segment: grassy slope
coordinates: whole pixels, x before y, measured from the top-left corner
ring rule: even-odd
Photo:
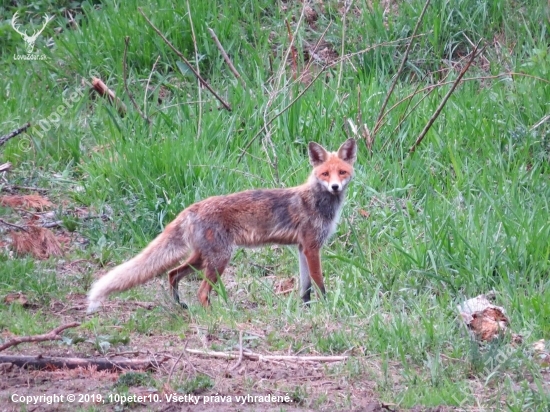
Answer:
[[[375,378],[381,399],[402,405],[493,405],[506,402],[508,410],[542,410],[550,405],[548,386],[528,350],[534,340],[550,338],[549,256],[550,140],[548,122],[537,124],[549,112],[550,84],[540,80],[550,78],[548,10],[529,1],[433,1],[419,30],[425,34],[417,43],[388,107],[442,75],[435,72],[459,61],[479,38],[490,44],[484,56],[467,76],[520,72],[525,75],[470,81],[457,90],[415,154],[407,157],[407,152],[447,89],[438,90],[419,103],[396,131],[407,105],[391,111],[370,156],[361,142],[357,171],[339,229],[323,254],[329,301],[303,312],[296,294],[277,296],[262,273],[269,267],[281,278],[294,276],[297,270],[295,250],[283,248],[238,252],[233,263],[236,281],[246,290],[220,289],[211,313],[194,306],[185,320],[209,326],[236,328],[250,319],[268,333],[270,350],[340,353],[351,350],[359,356],[374,355],[382,372]],[[153,123],[148,127],[124,97],[129,113],[123,120],[108,103],[85,96],[43,136],[35,131],[2,147],[2,158],[16,164],[10,182],[49,187],[53,200],[71,199],[67,207],[83,205],[111,215],[111,222],[88,221],[77,229],[90,243],[72,255],[105,264],[120,262],[145,245],[184,206],[211,195],[264,186],[292,186],[307,177],[306,143],[313,140],[335,149],[346,137],[347,119],[373,126],[406,43],[361,54],[326,71],[270,128],[273,149],[255,141],[239,163],[241,152],[265,123],[292,101],[306,86],[293,81],[291,67],[281,62],[288,45],[287,20],[295,31],[298,54],[328,29],[325,39],[339,52],[352,53],[371,44],[409,36],[423,4],[413,0],[386,14],[380,3],[369,11],[364,3],[353,6],[345,21],[336,1],[313,6],[319,15],[314,25],[300,19],[300,5],[259,1],[190,2],[190,9],[164,0],[148,5],[135,1],[83,6],[76,28],[55,36],[52,28],[64,25],[61,13],[36,44],[49,59],[37,62],[13,61],[13,52],[23,53],[21,38],[8,25],[14,9],[2,10],[1,129],[4,133],[27,121],[46,118],[95,70],[118,95],[124,96],[121,69],[125,35],[131,38],[128,54],[130,88],[142,108],[147,77],[151,76],[146,110]],[[508,309],[513,329],[526,335],[525,345],[514,350],[496,370],[487,367],[509,344],[501,341],[481,350],[456,328],[456,303],[494,289],[498,303]],[[13,259],[0,253],[0,292],[24,290],[36,301],[43,303],[69,292],[86,292],[95,268],[70,280],[55,277],[56,261],[34,262],[29,258]],[[206,89],[198,90],[196,80],[138,14],[138,5],[187,57],[194,62],[193,30],[203,76],[234,107],[232,112],[225,111]],[[41,323],[18,307],[1,305],[1,326],[14,333],[38,333],[57,323],[45,309]],[[233,78],[206,30],[213,28],[243,77],[246,88]],[[125,324],[127,331],[186,327],[161,315],[147,325]],[[93,318],[88,326],[99,335],[111,320]],[[147,298],[149,288],[140,288],[122,296]],[[350,368],[338,372],[350,379],[363,374]],[[45,47],[44,38],[53,35],[53,48]]]

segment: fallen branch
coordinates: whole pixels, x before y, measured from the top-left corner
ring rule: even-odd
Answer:
[[[26,124],[19,128],[14,130],[11,132],[5,135],[0,137],[0,147],[4,144],[10,139],[22,133],[28,129],[31,125],[30,123],[26,123]]]
[[[38,369],[65,368],[73,369],[78,368],[83,368],[96,367],[98,371],[105,370],[154,370],[156,367],[151,359],[139,360],[141,359],[129,360],[112,360],[100,358],[74,358],[52,357],[44,357],[40,356],[0,356],[0,363],[10,363],[23,368],[33,367]],[[156,359],[154,362],[157,363]]]
[[[2,187],[2,189],[1,190],[9,192],[13,192],[17,190],[22,190],[38,192],[42,192],[44,193],[49,191],[49,189],[41,188],[37,187],[33,187],[16,185],[9,185]]]
[[[241,82],[242,86],[246,88],[246,85],[244,81],[241,76],[236,69],[233,64],[216,35],[214,31],[210,28],[208,28],[208,30],[211,36],[223,57],[226,63],[236,78]]]
[[[259,361],[278,361],[301,362],[336,362],[348,360],[349,356],[304,356],[282,355],[263,355],[247,351],[242,353],[242,356],[250,360]],[[193,349],[185,349],[186,352],[193,354],[209,357],[227,359],[239,359],[240,353],[230,353],[215,351],[205,351]]]
[[[92,85],[95,91],[97,91],[102,97],[107,97],[111,104],[115,106],[120,116],[123,117],[125,116],[127,110],[125,104],[118,98],[117,98],[115,93],[105,85],[105,84],[100,78],[92,77]]]
[[[125,45],[123,57],[123,81],[125,90],[130,100],[134,107],[142,118],[147,121],[149,125],[151,120],[146,117],[137,104],[133,96],[128,87],[127,80],[127,51],[130,39],[130,37],[126,35],[125,40]]]
[[[9,223],[2,219],[0,219],[0,224],[3,224],[9,227],[24,231],[24,232],[28,232],[28,231],[25,227]]]
[[[45,334],[29,336],[25,336],[17,337],[7,342],[0,346],[0,352],[10,347],[18,345],[22,343],[33,342],[39,342],[57,340],[62,340],[61,332],[69,328],[72,328],[80,326],[80,323],[74,321],[73,323],[62,325]],[[7,362],[0,360],[0,363]]]
[[[8,162],[5,163],[0,165],[0,173],[3,172],[9,171],[11,169],[12,165],[12,163]]]
[[[222,99],[213,89],[197,72],[193,67],[190,62],[186,59],[180,51],[175,48],[171,43],[153,23],[149,20],[140,7],[137,8],[140,13],[151,27],[162,39],[184,62],[197,78],[203,86],[207,88],[214,96],[224,107],[227,111],[232,111],[231,106]]]
[[[445,96],[438,107],[435,111],[422,131],[414,143],[409,150],[409,154],[414,153],[416,149],[423,139],[428,131],[431,127],[441,112],[446,103],[475,59],[477,57],[485,50],[478,51],[479,44],[475,46],[475,47],[471,54],[471,58],[464,67],[459,74],[450,89]]]
[[[59,220],[51,222],[43,223],[40,227],[47,228],[61,227],[64,225],[64,221],[62,220]],[[100,219],[105,220],[109,218],[104,214],[100,215],[85,216],[81,218],[78,218],[75,220],[80,221],[85,221],[95,219]]]

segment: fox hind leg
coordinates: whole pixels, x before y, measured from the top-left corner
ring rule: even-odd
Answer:
[[[205,278],[202,282],[199,288],[198,293],[198,298],[203,307],[208,307],[210,304],[209,296],[214,284],[216,283],[223,273],[227,264],[229,263],[229,258],[223,262],[219,262],[217,265],[213,265],[207,264],[205,270]]]
[[[200,253],[195,251],[187,260],[184,264],[170,271],[168,275],[170,288],[173,297],[176,303],[180,304],[185,310],[189,307],[185,303],[180,301],[178,290],[178,284],[181,279],[197,270],[203,270],[203,261],[202,257]]]
[[[300,294],[302,299],[305,304],[309,303],[311,295],[311,280],[307,260],[305,255],[304,255],[302,246],[300,245],[298,249],[299,262],[300,282]]]

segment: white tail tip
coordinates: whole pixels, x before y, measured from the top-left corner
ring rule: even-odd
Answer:
[[[99,309],[102,305],[101,301],[89,301],[88,307],[87,310],[87,314],[91,314],[99,310]]]

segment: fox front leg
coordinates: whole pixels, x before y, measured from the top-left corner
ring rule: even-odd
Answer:
[[[305,303],[309,302],[313,282],[323,297],[325,296],[325,290],[322,273],[319,249],[312,247],[309,248],[300,246],[299,251],[303,257],[300,257],[300,263],[302,286],[301,285],[302,298]],[[308,274],[306,282],[304,278],[306,273]],[[304,259],[306,264],[303,264]]]

